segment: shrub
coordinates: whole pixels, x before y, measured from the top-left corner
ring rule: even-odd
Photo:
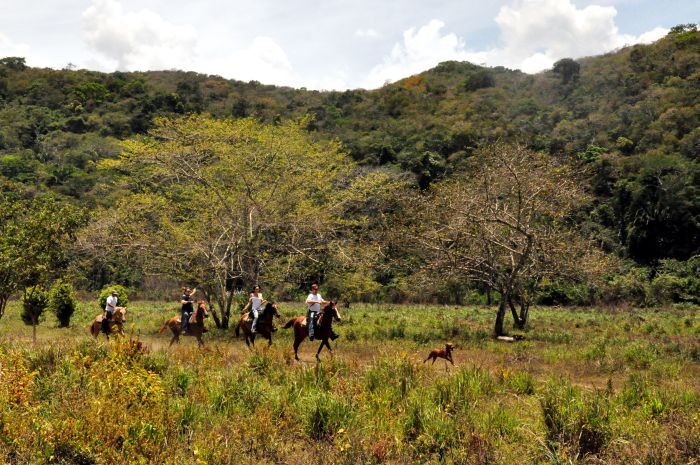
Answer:
[[[614,276],[609,282],[604,290],[603,299],[608,302],[627,302],[636,305],[644,305],[648,302],[648,298],[650,293],[649,286],[649,269],[638,267],[631,267],[623,274]]]
[[[98,298],[98,302],[101,309],[105,308],[107,299],[110,295],[112,290],[117,290],[118,305],[122,307],[128,307],[128,290],[123,286],[116,284],[112,284],[106,286],[101,290]]]
[[[583,456],[591,454],[599,454],[607,444],[611,436],[611,431],[609,413],[609,401],[605,393],[596,392],[588,396],[582,395],[581,391],[567,383],[555,382],[548,385],[540,401],[544,421],[550,446],[554,449],[562,447],[568,450],[572,456]]]
[[[319,392],[315,399],[306,399],[307,405],[311,407],[306,417],[305,431],[309,438],[316,439],[329,439],[336,434],[347,427],[353,416],[352,406],[343,399],[323,392]]]
[[[49,308],[56,316],[59,321],[60,327],[69,327],[70,319],[76,308],[77,303],[74,291],[70,284],[59,280],[57,280],[52,287],[49,294]]]
[[[25,289],[25,290],[22,296],[22,310],[21,317],[23,322],[27,325],[37,325],[41,316],[48,304],[48,293],[39,285]]]

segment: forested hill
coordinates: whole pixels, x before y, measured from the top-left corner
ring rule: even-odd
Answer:
[[[581,219],[582,227],[607,247],[648,265],[663,257],[686,259],[698,252],[700,243],[700,34],[693,25],[680,26],[655,44],[631,46],[611,54],[579,60],[562,59],[551,70],[534,76],[502,68],[486,68],[467,63],[445,62],[431,70],[372,91],[320,92],[239,82],[190,72],[170,71],[107,74],[73,69],[56,70],[28,68],[20,57],[0,59],[0,183],[19,182],[32,189],[50,190],[89,205],[112,202],[117,194],[107,188],[111,173],[97,162],[119,154],[119,140],[148,131],[155,116],[207,112],[220,117],[253,117],[271,121],[310,114],[314,116],[308,127],[322,138],[338,138],[358,162],[371,165],[394,165],[415,174],[420,187],[460,169],[477,146],[497,140],[517,142],[559,156],[568,156],[585,169],[596,201]]]

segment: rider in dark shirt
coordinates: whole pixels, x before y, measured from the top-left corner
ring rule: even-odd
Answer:
[[[181,300],[182,307],[181,308],[181,325],[183,333],[188,331],[189,327],[189,319],[192,314],[194,310],[193,303],[193,297],[196,292],[196,289],[192,290],[188,288],[183,288],[183,294]]]

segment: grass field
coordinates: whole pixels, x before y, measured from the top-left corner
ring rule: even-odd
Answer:
[[[695,308],[620,311],[535,307],[525,341],[509,344],[490,339],[495,309],[466,307],[358,305],[345,309],[333,355],[323,350],[321,364],[313,358],[318,343],[302,343],[299,363],[293,360],[291,331],[279,330],[270,349],[263,342],[252,352],[232,332],[213,329],[205,335],[206,347],[200,350],[190,337],[169,349],[169,336],[156,334],[163,321],[177,312],[176,304],[137,302],[131,303],[126,327],[130,337],[144,342],[149,353],[141,353],[125,339],[93,341],[86,327],[99,310],[94,303],[81,303],[70,328],[60,329],[51,315],[39,326],[37,346],[31,343],[31,328],[21,324],[18,303],[12,302],[0,324],[0,463],[176,463],[180,464],[273,463],[307,464],[364,463],[547,464],[583,463],[696,464],[700,455],[700,316]],[[449,340],[456,344],[455,366],[422,364],[429,350]],[[281,304],[284,318],[303,312],[301,304]]]

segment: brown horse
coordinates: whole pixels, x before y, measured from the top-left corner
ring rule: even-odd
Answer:
[[[159,330],[159,334],[164,333],[169,327],[173,334],[173,338],[171,339],[170,346],[174,343],[179,341],[180,335],[187,336],[195,336],[200,346],[204,345],[202,338],[202,334],[207,331],[204,326],[204,318],[208,318],[209,315],[206,307],[206,303],[204,300],[200,300],[196,310],[190,320],[187,333],[182,334],[181,321],[181,316],[176,316],[167,320]]]
[[[316,358],[319,359],[319,355],[323,347],[327,347],[329,351],[333,352],[328,341],[332,334],[332,324],[333,320],[341,321],[341,316],[336,304],[331,301],[321,311],[314,329],[314,337],[322,341],[316,354]],[[284,327],[286,329],[293,326],[295,339],[294,342],[295,359],[299,361],[298,354],[298,347],[308,335],[307,316],[299,316],[289,320]]]
[[[126,317],[127,307],[116,307],[112,316],[112,320],[108,322],[108,328],[109,332],[105,334],[107,337],[116,332],[123,335],[123,326],[126,321]],[[102,331],[102,322],[104,318],[103,314],[98,314],[89,327],[90,332],[96,339]]]
[[[281,315],[279,314],[277,305],[273,302],[267,302],[262,313],[259,317],[256,329],[256,333],[252,333],[252,320],[249,316],[249,311],[242,314],[238,323],[235,328],[235,336],[239,337],[239,332],[242,328],[245,338],[246,346],[254,345],[255,338],[258,335],[268,340],[268,345],[272,346],[273,316],[281,320]]]

